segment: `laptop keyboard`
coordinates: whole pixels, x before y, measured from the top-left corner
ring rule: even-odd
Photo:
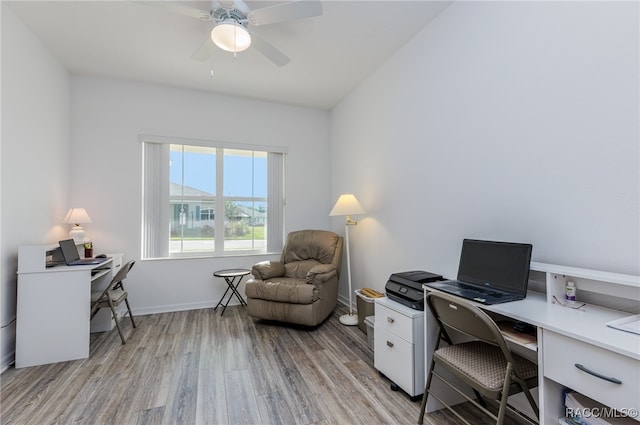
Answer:
[[[453,284],[453,285],[465,290],[473,291],[474,292],[484,294],[495,297],[496,298],[501,298],[502,294],[498,292],[492,291],[486,290],[488,291],[484,291],[477,287],[462,282],[458,282],[456,281],[451,283]]]

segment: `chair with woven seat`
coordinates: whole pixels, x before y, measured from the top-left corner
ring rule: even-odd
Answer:
[[[128,299],[128,294],[125,290],[123,284],[124,280],[135,263],[133,259],[124,265],[116,274],[112,279],[108,286],[102,291],[98,292],[92,292],[91,297],[91,309],[90,317],[92,320],[101,308],[110,308],[117,329],[123,345],[126,341],[120,325],[121,318],[119,320],[116,308],[124,301],[133,327],[136,327]]]
[[[438,329],[438,338],[430,365],[419,417],[418,424],[422,424],[428,398],[432,396],[465,423],[470,424],[463,417],[431,390],[432,378],[435,377],[444,382],[501,425],[503,423],[508,406],[507,399],[510,395],[523,392],[535,414],[539,418],[538,408],[529,390],[538,385],[537,365],[530,361],[512,352],[506,343],[497,325],[486,313],[476,306],[458,297],[438,292],[430,292],[426,298],[426,302],[437,323]],[[440,374],[434,370],[436,365],[449,372],[460,381],[472,388],[477,398],[477,401],[468,396]],[[485,398],[500,401],[497,416],[487,409]],[[474,339],[458,343],[454,343],[452,329]],[[449,345],[440,346],[442,340]]]

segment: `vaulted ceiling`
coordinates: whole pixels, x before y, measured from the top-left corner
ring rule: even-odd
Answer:
[[[324,0],[322,16],[256,27],[254,31],[292,59],[286,66],[278,67],[252,48],[236,55],[214,48],[211,60],[197,61],[190,58],[209,35],[214,24],[172,12],[158,1],[3,1],[26,26],[64,65],[71,73],[118,78],[221,93],[325,109],[331,108],[443,10],[451,2],[429,1],[354,1]],[[252,10],[283,3],[279,1],[244,1]],[[209,10],[212,3],[205,1],[181,1],[186,6]]]

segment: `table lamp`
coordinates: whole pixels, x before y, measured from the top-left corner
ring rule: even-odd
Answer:
[[[85,231],[79,224],[92,223],[92,222],[88,214],[84,208],[71,208],[66,215],[63,222],[69,224],[73,224],[73,226],[69,233],[70,238],[72,238],[76,244],[80,244],[84,242],[85,235]]]
[[[361,214],[365,212],[361,205],[353,194],[341,194],[329,215],[332,216],[346,216],[345,229],[345,236],[347,260],[347,274],[349,289],[349,313],[341,316],[339,319],[342,324],[347,325],[358,325],[358,317],[353,312],[351,280],[350,263],[349,238],[349,225],[357,225],[357,221],[351,220],[350,215]]]

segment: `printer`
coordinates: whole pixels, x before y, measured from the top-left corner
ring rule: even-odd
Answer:
[[[424,310],[424,292],[422,288],[422,283],[444,280],[442,276],[429,272],[417,270],[418,271],[410,271],[391,274],[385,286],[386,293],[389,298],[413,309],[418,310]]]

